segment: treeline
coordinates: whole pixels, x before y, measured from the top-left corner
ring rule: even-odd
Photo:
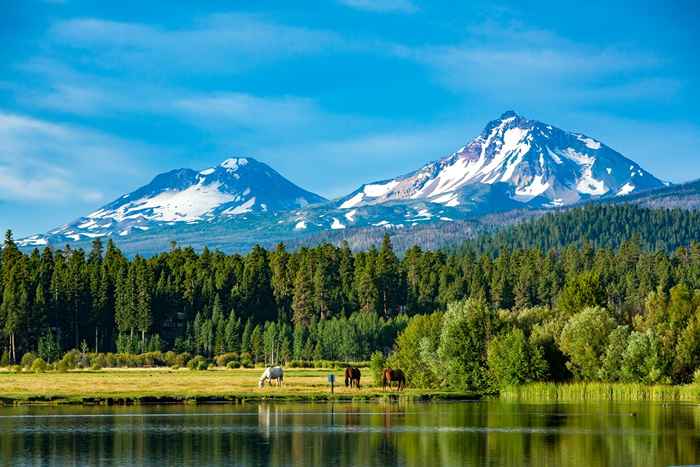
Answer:
[[[250,353],[252,359],[262,358],[252,344],[265,347],[265,335],[282,347],[275,350],[275,361],[282,358],[366,360],[374,350],[388,351],[406,323],[406,317],[447,310],[448,304],[469,298],[483,302],[489,310],[526,310],[538,306],[570,317],[588,306],[604,307],[617,323],[632,325],[635,317],[647,315],[647,300],[651,293],[667,294],[680,283],[691,291],[700,289],[700,245],[696,244],[670,252],[646,250],[639,241],[626,241],[618,249],[596,248],[589,244],[545,251],[538,248],[476,252],[470,249],[452,253],[411,248],[399,259],[386,236],[381,247],[354,254],[346,244],[339,247],[327,244],[290,252],[281,244],[272,252],[256,246],[246,256],[176,247],[155,257],[127,259],[110,240],[105,247],[97,238],[90,251],[48,248],[25,255],[19,251],[8,231],[0,258],[0,324],[2,331],[2,350],[10,361],[17,362],[25,352],[56,348],[58,352],[85,347],[88,352],[138,352],[166,350],[211,356],[224,352]]]
[[[647,209],[632,204],[610,205],[591,204],[584,207],[547,214],[540,218],[500,230],[492,234],[480,236],[466,242],[462,248],[495,254],[502,249],[517,249],[537,247],[544,251],[572,246],[581,247],[588,243],[597,248],[619,248],[624,241],[635,235],[640,245],[646,250],[660,250],[671,252],[679,247],[688,245],[697,238],[700,231],[700,212],[680,209]]]
[[[682,282],[666,292],[662,288],[650,293],[640,313],[633,316],[617,316],[602,305],[600,298],[584,289],[575,294],[576,308],[566,306],[524,308],[512,310],[496,310],[481,299],[462,300],[449,305],[447,311],[413,317],[404,332],[398,337],[395,350],[388,359],[388,365],[402,368],[410,375],[412,384],[421,387],[449,387],[461,390],[468,388],[480,391],[496,390],[519,384],[538,381],[597,381],[654,384],[683,384],[693,382],[700,385],[700,290],[692,290]],[[373,356],[374,368],[386,365],[381,353]],[[562,301],[571,299],[571,292],[563,292]]]

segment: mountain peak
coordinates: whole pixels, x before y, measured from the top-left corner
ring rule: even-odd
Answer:
[[[414,172],[396,178],[367,185],[339,200],[339,207],[345,208],[386,203],[426,201],[449,207],[474,205],[476,193],[491,192],[501,195],[502,202],[488,201],[508,207],[515,203],[522,205],[549,207],[569,205],[589,199],[607,196],[621,196],[662,186],[662,182],[632,161],[598,141],[580,133],[568,132],[542,122],[528,119],[511,110],[503,113],[500,119],[489,122],[481,134],[457,151]]]
[[[516,111],[511,110],[507,110],[500,116],[500,120],[504,120],[510,118],[517,117],[522,117],[515,112]]]
[[[240,167],[248,165],[249,162],[256,162],[254,159],[246,157],[237,158],[229,158],[223,161],[219,166],[228,170],[232,171],[236,171]]]

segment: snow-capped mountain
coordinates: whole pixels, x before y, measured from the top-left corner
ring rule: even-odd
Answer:
[[[481,134],[453,154],[428,164],[412,173],[392,179],[364,185],[354,192],[338,200],[336,204],[340,209],[352,209],[361,206],[422,200],[450,207],[472,204],[474,189],[503,191],[505,207],[511,207],[513,201],[527,206],[561,206],[573,204],[584,200],[606,196],[619,196],[663,186],[662,182],[644,170],[637,164],[600,142],[583,134],[567,132],[547,124],[528,119],[510,111],[487,125]],[[491,206],[491,210],[499,210],[504,206]]]
[[[597,140],[580,133],[569,132],[507,111],[500,118],[489,123],[481,134],[454,153],[403,176],[364,185],[348,195],[330,202],[295,185],[268,166],[251,158],[228,159],[218,166],[203,170],[179,169],[156,176],[151,183],[108,204],[88,215],[43,235],[36,235],[17,241],[24,248],[47,245],[60,246],[67,244],[86,247],[94,237],[112,237],[128,253],[153,254],[166,248],[171,241],[200,248],[206,245],[226,251],[243,251],[258,242],[268,244],[331,235],[349,236],[350,230],[407,229],[433,223],[471,222],[493,213],[534,208],[538,211],[594,200],[623,200],[666,185],[634,162]]]
[[[165,225],[190,224],[215,221],[258,213],[267,213],[274,215],[280,212],[326,201],[323,197],[304,190],[291,182],[267,165],[252,158],[229,158],[217,166],[198,171],[190,169],[177,169],[158,175],[148,184],[131,193],[127,194],[74,222],[54,230],[45,235],[38,235],[22,240],[21,244],[29,246],[47,244],[50,237],[52,243],[71,240],[76,241],[105,236],[126,236],[139,231],[145,231]]]

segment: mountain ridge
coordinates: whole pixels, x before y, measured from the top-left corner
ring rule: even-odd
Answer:
[[[72,222],[42,235],[35,235],[18,241],[24,247],[87,242],[98,237],[116,238],[140,252],[145,244],[162,245],[161,237],[200,246],[208,243],[228,250],[250,245],[250,240],[303,242],[300,238],[325,237],[324,233],[355,229],[363,230],[410,229],[431,224],[475,221],[482,217],[521,211],[517,216],[525,218],[537,212],[594,201],[609,202],[622,201],[665,186],[663,182],[626,157],[597,140],[578,132],[569,132],[509,111],[486,125],[482,132],[456,151],[405,175],[364,184],[348,195],[329,201],[292,183],[266,164],[249,157],[227,159],[217,166],[202,170],[176,169],[156,175],[151,182]],[[472,231],[472,225],[468,224],[462,231]]]

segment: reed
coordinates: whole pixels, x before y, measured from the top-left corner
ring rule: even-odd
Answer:
[[[700,401],[700,385],[649,385],[629,383],[611,383],[595,382],[589,383],[579,382],[562,384],[558,383],[532,383],[523,385],[507,387],[500,392],[499,397],[504,400],[521,401],[565,401],[569,402],[586,401]]]

